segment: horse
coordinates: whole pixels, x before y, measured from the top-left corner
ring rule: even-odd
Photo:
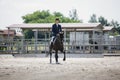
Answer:
[[[62,52],[64,54],[63,61],[67,60],[66,59],[66,54],[64,48],[63,42],[64,34],[62,31],[61,33],[57,34],[54,40],[49,47],[50,61],[50,65],[52,62],[52,50],[56,51],[55,52],[55,56],[56,64],[59,64],[58,59],[58,51]]]

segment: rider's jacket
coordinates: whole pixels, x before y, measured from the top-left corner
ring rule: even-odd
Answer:
[[[59,24],[53,24],[52,27],[52,36],[56,36],[58,33],[62,31],[61,25]]]

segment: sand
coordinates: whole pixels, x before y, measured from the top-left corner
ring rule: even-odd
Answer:
[[[12,58],[0,57],[0,80],[120,80],[120,57],[113,57],[95,58],[69,58],[64,62],[63,62],[61,57],[59,60],[60,64],[55,64],[54,57],[53,59],[53,63],[51,64],[49,64],[49,58]]]

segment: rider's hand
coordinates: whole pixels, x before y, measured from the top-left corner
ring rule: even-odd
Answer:
[[[61,34],[63,34],[63,32],[58,32]]]
[[[56,35],[59,36],[59,34]]]

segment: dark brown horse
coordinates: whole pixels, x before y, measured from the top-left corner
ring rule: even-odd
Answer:
[[[50,61],[51,64],[52,62],[52,50],[56,51],[55,52],[55,56],[56,64],[60,64],[58,62],[58,51],[60,51],[65,54],[64,55],[63,61],[67,60],[66,59],[66,54],[64,50],[63,40],[64,36],[63,37],[64,33],[62,32],[58,34],[57,35],[55,38],[53,42],[49,47]]]

